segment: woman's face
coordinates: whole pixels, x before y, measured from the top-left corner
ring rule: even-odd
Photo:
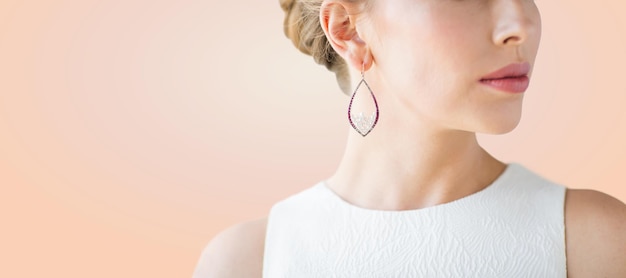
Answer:
[[[394,103],[394,115],[404,117],[418,117],[434,121],[447,128],[489,133],[506,133],[515,128],[521,116],[522,93],[511,93],[496,89],[479,82],[482,77],[512,63],[528,62],[532,69],[538,48],[541,34],[540,14],[533,0],[371,0],[372,4],[365,19],[357,24],[362,39],[368,44],[374,61],[373,66],[366,75],[369,83],[376,83],[374,92],[383,90],[384,100]]]

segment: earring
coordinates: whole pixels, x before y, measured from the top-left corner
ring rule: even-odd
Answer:
[[[376,98],[375,98],[374,94],[365,80],[364,73],[364,63],[362,66],[361,75],[362,79],[361,80],[356,87],[351,97],[350,103],[348,109],[348,118],[351,125],[356,131],[364,137],[370,133],[376,124],[378,120],[379,116],[379,110]],[[363,83],[368,90],[372,98],[375,110],[372,114],[368,116],[361,112],[357,114],[352,114],[352,105],[357,92],[359,88]]]

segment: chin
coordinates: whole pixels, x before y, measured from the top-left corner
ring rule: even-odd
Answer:
[[[494,107],[490,107],[484,110],[479,114],[475,114],[473,120],[474,129],[476,132],[488,134],[499,135],[508,133],[514,130],[520,123],[522,115],[522,106],[520,101],[507,103],[506,105],[499,105]]]
[[[492,120],[488,122],[484,122],[480,129],[476,130],[476,132],[487,134],[499,135],[508,133],[514,130],[518,126],[520,121],[520,117],[500,118],[497,122]]]

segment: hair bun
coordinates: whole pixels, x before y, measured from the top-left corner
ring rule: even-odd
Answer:
[[[324,0],[279,0],[281,8],[285,13],[284,26],[284,33],[292,42],[297,49],[303,53],[312,56],[315,62],[326,67],[330,71],[335,73],[340,87],[345,94],[349,94],[350,88],[350,80],[346,63],[332,48],[327,40],[323,30],[319,21],[319,7]]]
[[[284,33],[293,43],[298,49],[306,54],[311,55],[310,50],[305,47],[302,42],[302,18],[303,16],[301,7],[302,3],[297,0],[280,0],[281,7],[285,13],[284,26]]]
[[[279,0],[280,2],[281,7],[285,12],[289,12],[291,9],[293,5],[296,1],[294,0]]]

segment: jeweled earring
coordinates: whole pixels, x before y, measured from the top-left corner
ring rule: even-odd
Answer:
[[[370,133],[375,126],[378,120],[379,116],[379,111],[376,98],[374,94],[368,84],[365,80],[364,73],[364,63],[361,72],[361,80],[356,87],[351,97],[350,103],[348,109],[348,118],[351,125],[356,131],[364,137]],[[362,112],[355,114],[352,113],[352,105],[355,97],[361,85],[365,85],[371,96],[375,107],[375,111],[370,115],[366,115]]]

